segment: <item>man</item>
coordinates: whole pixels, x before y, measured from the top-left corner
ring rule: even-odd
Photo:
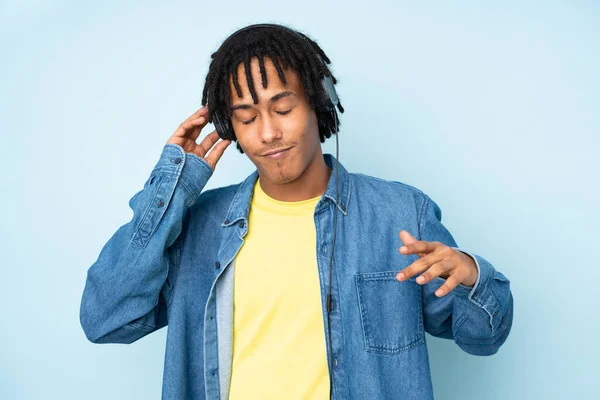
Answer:
[[[169,324],[163,382],[163,398],[184,399],[433,399],[425,333],[454,340],[464,351],[476,355],[494,355],[507,338],[512,324],[513,302],[509,280],[481,256],[459,249],[451,234],[441,223],[441,209],[428,195],[411,186],[347,171],[332,155],[322,153],[321,144],[340,126],[335,111],[321,112],[324,76],[337,83],[325,64],[331,62],[316,42],[285,27],[262,25],[238,30],[213,54],[202,101],[204,106],[183,122],[167,142],[145,185],[129,202],[135,216],[110,238],[89,270],[81,304],[81,323],[88,339],[95,343],[130,343]],[[241,183],[202,191],[232,139],[218,140],[227,133],[214,131],[197,144],[202,128],[219,115],[225,115],[239,151],[247,155],[257,169]]]

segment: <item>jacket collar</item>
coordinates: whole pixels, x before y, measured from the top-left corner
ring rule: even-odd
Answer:
[[[334,205],[336,202],[336,171],[338,165],[340,167],[337,171],[339,180],[338,184],[339,188],[338,200],[337,205],[343,215],[347,215],[348,203],[350,199],[349,180],[349,174],[342,164],[336,161],[335,157],[327,152],[322,155],[327,165],[333,169],[330,175],[328,185],[325,192],[315,208],[315,212],[320,209],[325,201],[331,201]],[[247,178],[238,185],[238,188],[231,202],[225,219],[221,226],[224,227],[234,224],[241,219],[247,221],[253,192],[254,186],[259,176],[257,170],[254,170]]]

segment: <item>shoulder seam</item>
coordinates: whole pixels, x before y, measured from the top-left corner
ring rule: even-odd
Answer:
[[[430,201],[429,196],[428,196],[424,194],[424,198],[425,200],[423,204],[419,213],[418,223],[419,229],[419,240],[422,240],[424,223],[423,222],[423,217],[428,206]]]
[[[404,187],[412,191],[416,192],[420,194],[425,195],[425,193],[421,190],[413,186],[399,181],[389,180],[384,179],[377,177],[361,173],[351,173],[351,175],[354,175],[374,180],[379,181],[385,183],[389,183],[399,185]]]

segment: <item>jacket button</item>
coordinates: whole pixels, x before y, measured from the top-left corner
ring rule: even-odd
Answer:
[[[327,246],[325,243],[322,247],[322,250],[323,254],[326,254],[328,249],[327,250]]]
[[[215,268],[218,268],[216,269],[220,268],[220,262],[217,261],[215,264]]]
[[[225,224],[229,224],[230,222],[229,218],[228,220],[227,218],[225,221]]]
[[[239,227],[242,228],[244,227],[244,221],[240,221],[239,223]]]
[[[158,207],[161,207],[165,204],[164,203],[161,199],[158,203]]]
[[[176,158],[172,161],[176,164],[182,163],[181,162],[181,158],[179,157]]]

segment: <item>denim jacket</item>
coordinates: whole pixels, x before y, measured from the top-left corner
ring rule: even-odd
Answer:
[[[333,236],[334,208],[338,209],[336,241],[334,248],[332,289],[333,309],[330,314],[332,355],[329,370],[333,378],[332,399],[433,399],[425,332],[436,337],[451,339],[463,350],[474,355],[493,355],[505,341],[512,326],[513,302],[509,280],[481,256],[459,249],[451,234],[441,223],[441,210],[435,202],[420,190],[406,184],[349,172],[339,163],[339,196],[336,205],[335,158],[327,153],[322,156],[333,170],[327,188],[314,210],[318,270],[327,350],[329,354],[325,300],[327,294],[329,257]],[[244,242],[253,187],[258,175],[256,170],[240,183],[202,191],[213,172],[206,161],[174,144],[165,144],[158,161],[144,185],[128,202],[134,217],[113,234],[89,269],[81,301],[80,322],[87,338],[94,343],[131,343],[168,325],[162,392],[163,399],[227,399],[232,366],[233,284],[235,257]],[[402,244],[398,234],[404,228],[418,240],[438,241],[472,256],[478,269],[478,279],[473,287],[460,285],[440,299],[433,292],[446,281],[439,277],[423,285],[416,284],[418,274],[403,282],[396,281],[396,274],[416,260],[418,255],[402,255],[397,251]]]

